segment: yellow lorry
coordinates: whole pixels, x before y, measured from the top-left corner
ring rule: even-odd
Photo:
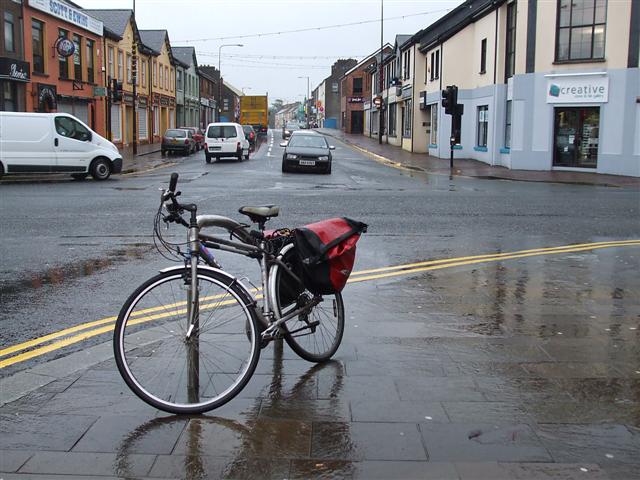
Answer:
[[[268,130],[268,97],[265,95],[257,95],[253,96],[240,96],[240,123],[243,125],[251,125],[258,135],[266,135]]]

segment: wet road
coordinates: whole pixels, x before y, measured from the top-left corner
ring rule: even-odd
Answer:
[[[113,367],[106,333],[4,366],[0,374],[6,380],[15,373],[53,378],[45,386],[0,408],[4,471],[202,478],[207,476],[297,478],[545,478],[637,478],[640,438],[640,312],[639,245],[603,244],[597,249],[572,249],[478,259],[476,263],[449,260],[436,270],[413,266],[400,275],[382,277],[397,270],[378,271],[378,277],[351,284],[345,292],[348,326],[335,362],[317,368],[299,359],[287,348],[265,350],[256,375],[237,399],[209,416],[194,418],[163,417],[129,393]],[[488,181],[410,174],[385,167],[339,144],[332,175],[281,174],[277,131],[275,142],[267,141],[248,162],[204,164],[203,154],[177,160],[175,167],[100,183],[1,184],[3,227],[0,232],[4,249],[1,277],[3,313],[1,340],[3,349],[70,327],[112,317],[131,290],[167,263],[153,251],[151,231],[160,188],[172,170],[180,172],[183,197],[198,203],[201,212],[234,215],[240,204],[280,204],[282,216],[272,221],[272,227],[298,225],[342,214],[367,222],[371,227],[360,243],[356,270],[565,245],[640,239],[638,191],[615,188]],[[222,256],[223,266],[257,281],[255,265]],[[1,362],[50,343],[44,343],[1,356]]]

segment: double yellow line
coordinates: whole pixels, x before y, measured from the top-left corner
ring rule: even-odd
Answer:
[[[608,248],[635,246],[640,246],[640,240],[619,241],[589,243],[546,248],[542,248],[503,253],[471,256],[428,261],[353,272],[348,283],[355,283],[412,274],[422,272],[468,265],[493,262],[538,256],[582,252]],[[113,316],[68,328],[25,342],[0,350],[0,358],[8,357],[0,360],[0,369],[31,359],[99,335],[112,332],[117,317]],[[186,311],[186,302],[179,302],[168,305],[141,310],[133,315],[141,317],[135,323],[141,323],[169,316],[177,315]],[[204,301],[213,300],[222,296],[214,296],[209,298],[204,298],[202,308],[212,308],[211,304],[205,306]],[[221,305],[218,301],[214,306]],[[225,304],[233,301],[226,301]]]

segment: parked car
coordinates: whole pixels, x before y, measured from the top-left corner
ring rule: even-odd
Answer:
[[[283,126],[282,137],[285,140],[289,138],[293,132],[299,130],[300,128],[298,124],[296,123],[290,122],[288,123],[287,123]]]
[[[206,129],[205,144],[205,157],[206,163],[211,163],[213,158],[218,159],[225,157],[232,157],[237,158],[241,162],[243,158],[248,160],[250,153],[250,146],[249,141],[245,138],[245,134],[242,126],[236,123],[226,122],[210,123]]]
[[[181,152],[187,155],[196,152],[196,143],[190,130],[184,129],[168,129],[163,136],[161,147],[161,152],[163,155],[167,152]]]
[[[306,130],[293,132],[288,142],[281,143],[281,146],[285,148],[282,161],[282,172],[288,172],[294,170],[308,170],[320,171],[330,175],[332,167],[332,151],[336,148],[328,144],[326,138],[315,132]]]
[[[255,150],[256,142],[257,137],[255,129],[250,125],[244,125],[242,126],[245,136],[245,137],[249,142],[251,150]]]
[[[198,151],[204,148],[204,135],[202,131],[198,128],[196,127],[177,127],[180,129],[185,129],[191,131],[192,135],[193,138],[196,143],[196,151]]]
[[[65,113],[44,113],[0,112],[0,177],[4,174],[27,173],[54,173],[69,172],[73,178],[80,180],[91,174],[95,180],[106,180],[113,173],[119,173],[122,169],[122,156],[115,145],[92,130],[78,118]]]

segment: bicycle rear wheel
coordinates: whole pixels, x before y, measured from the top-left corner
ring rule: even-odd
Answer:
[[[186,414],[201,413],[221,406],[239,393],[251,377],[259,359],[259,329],[251,298],[232,279],[213,271],[198,269],[199,294],[197,327],[190,329],[188,312],[189,305],[190,269],[180,269],[160,273],[143,284],[131,295],[120,311],[114,331],[114,350],[116,362],[122,377],[135,394],[152,406],[171,413]]]
[[[305,360],[313,362],[323,362],[329,360],[335,353],[339,347],[344,333],[344,306],[341,294],[316,296],[294,280],[288,272],[277,264],[273,268],[274,282],[273,286],[276,312],[279,319],[296,309],[304,306],[317,299],[321,300],[317,305],[310,307],[308,311],[284,323],[282,327],[285,331],[284,338],[293,351]],[[301,274],[294,248],[292,244],[285,247],[282,251],[282,261],[301,279]]]

